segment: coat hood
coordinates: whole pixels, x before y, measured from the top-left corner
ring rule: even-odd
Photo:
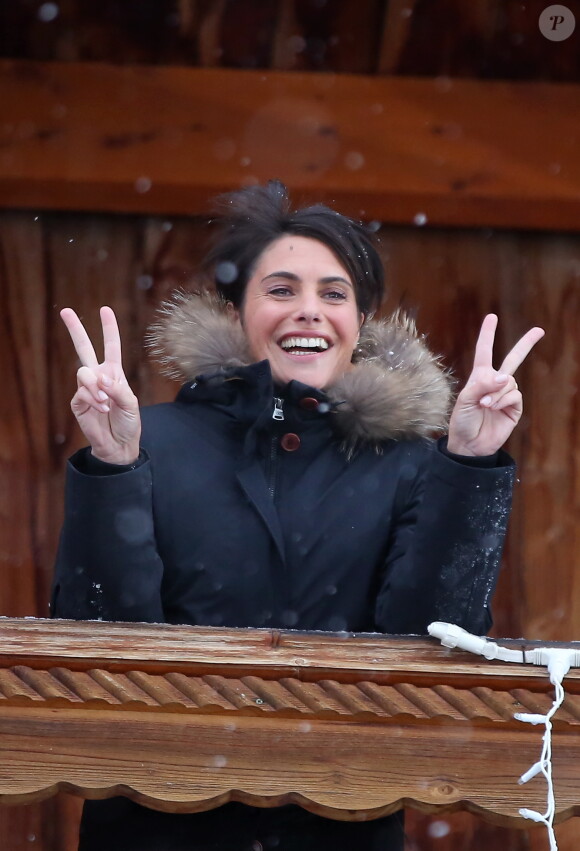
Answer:
[[[363,326],[352,369],[325,391],[335,415],[333,425],[350,449],[362,443],[376,443],[391,439],[411,439],[446,430],[451,397],[451,378],[440,364],[440,359],[429,351],[411,319],[398,311],[386,319],[368,321]],[[178,292],[160,306],[157,322],[149,329],[147,343],[152,353],[163,365],[164,373],[183,382],[192,380],[201,374],[221,372],[249,365],[252,361],[245,335],[240,323],[229,314],[223,301],[208,293],[198,294]]]

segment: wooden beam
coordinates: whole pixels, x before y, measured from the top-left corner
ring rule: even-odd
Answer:
[[[4,619],[0,624],[0,804],[38,801],[63,788],[90,799],[120,794],[167,812],[196,812],[233,800],[264,807],[296,803],[313,812],[343,821],[376,818],[406,805],[427,813],[468,809],[495,823],[526,827],[519,813],[520,806],[544,810],[546,787],[537,781],[522,789],[515,781],[539,757],[542,731],[514,720],[514,711],[546,713],[551,705],[551,687],[544,669],[483,660],[420,638],[164,626]],[[577,762],[580,758],[580,672],[573,670],[567,680],[567,699],[553,722],[553,758],[557,822],[580,812]]]
[[[188,673],[203,674],[227,671],[237,677],[270,671],[282,676],[295,676],[302,680],[330,676],[344,682],[352,680],[354,670],[377,682],[387,680],[437,684],[444,678],[464,686],[474,674],[502,684],[539,690],[548,685],[545,668],[487,660],[464,651],[451,652],[434,639],[366,633],[297,632],[292,630],[224,628],[159,624],[55,620],[36,618],[1,618],[0,623],[0,665],[43,667],[61,663],[74,670],[89,670],[96,662],[112,669],[134,666],[150,671],[177,669]],[[547,646],[546,642],[503,638],[502,645],[519,651]],[[567,690],[580,698],[580,669],[572,668],[567,676]],[[550,642],[549,646],[580,649],[580,642],[571,641],[564,644]]]
[[[211,195],[276,176],[290,184],[296,199],[321,199],[354,216],[396,223],[579,230],[580,222],[580,86],[293,73],[177,68],[126,67],[68,63],[32,63],[7,60],[0,62],[0,204],[5,207],[67,209],[174,214],[206,214]]]

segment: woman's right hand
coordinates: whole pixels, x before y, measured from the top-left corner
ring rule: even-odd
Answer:
[[[70,308],[63,309],[60,314],[68,330],[82,365],[77,372],[77,390],[71,402],[71,408],[96,458],[108,463],[123,465],[134,463],[138,459],[141,425],[138,402],[125,377],[122,366],[120,337],[115,314],[110,307],[102,307],[100,311],[104,344],[104,361],[99,365],[91,340],[77,314]]]

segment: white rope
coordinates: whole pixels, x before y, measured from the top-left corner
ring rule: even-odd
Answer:
[[[547,784],[547,808],[545,814],[526,808],[519,808],[519,814],[523,817],[545,825],[548,832],[550,851],[558,851],[553,825],[556,808],[552,772],[552,718],[563,703],[565,694],[562,682],[571,667],[580,667],[580,651],[573,649],[540,647],[524,651],[510,650],[484,638],[474,636],[456,625],[440,622],[434,622],[428,626],[429,634],[439,639],[444,646],[452,648],[457,647],[482,656],[489,660],[498,659],[504,661],[546,666],[551,682],[555,688],[555,698],[547,715],[524,713],[516,713],[514,717],[518,720],[535,725],[544,724],[545,728],[540,759],[517,780],[520,785],[526,783],[539,774],[543,775]]]

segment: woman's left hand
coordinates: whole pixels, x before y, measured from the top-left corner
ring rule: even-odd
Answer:
[[[544,335],[544,330],[537,327],[530,329],[509,352],[498,370],[494,369],[492,364],[493,346],[498,320],[496,315],[490,314],[484,318],[476,346],[473,369],[467,383],[457,398],[450,420],[448,442],[448,450],[455,454],[467,456],[481,456],[492,455],[502,447],[519,421],[523,408],[522,397],[513,374],[525,359],[533,347]]]

